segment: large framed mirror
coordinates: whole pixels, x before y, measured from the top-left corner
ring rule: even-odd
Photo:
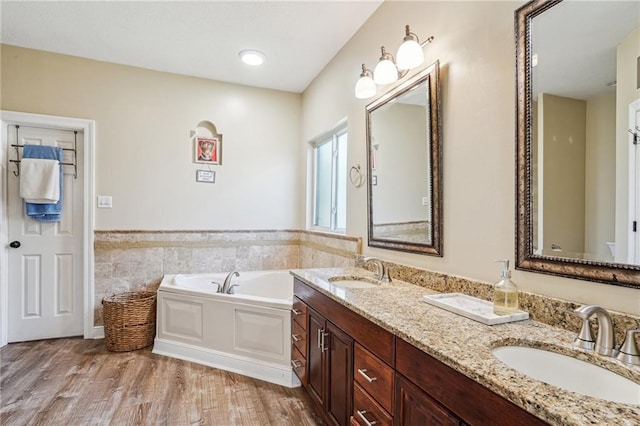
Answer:
[[[534,0],[516,10],[517,154],[517,215],[516,268],[526,270],[640,289],[640,146],[639,141],[640,125],[640,2],[618,1],[584,1]]]
[[[368,230],[369,246],[438,256],[442,256],[442,164],[439,71],[439,61],[430,66],[388,92],[368,105],[366,111],[368,166]]]

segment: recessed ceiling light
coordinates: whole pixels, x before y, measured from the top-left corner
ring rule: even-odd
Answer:
[[[258,66],[262,64],[265,60],[265,56],[262,52],[255,50],[244,50],[238,53],[242,61],[246,64],[254,66]]]

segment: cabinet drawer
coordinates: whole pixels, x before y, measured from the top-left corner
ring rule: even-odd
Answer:
[[[292,346],[292,352],[291,356],[292,358],[291,362],[293,370],[300,380],[302,385],[306,387],[307,383],[307,367],[306,369],[307,363],[306,358],[299,352],[295,346]]]
[[[355,347],[354,380],[388,412],[393,414],[393,390],[394,372],[392,368],[387,365],[360,345],[356,343]]]
[[[293,320],[299,324],[303,330],[308,330],[307,308],[306,304],[296,297],[294,297],[293,302],[291,314]]]
[[[301,325],[296,321],[292,321],[292,344],[301,354],[306,360],[307,357],[307,331],[303,329]]]
[[[354,385],[354,401],[353,418],[358,424],[363,426],[376,425],[393,425],[393,418],[378,404],[356,383]]]

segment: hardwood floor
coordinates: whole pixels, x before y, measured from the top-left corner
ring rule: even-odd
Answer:
[[[1,366],[0,399],[0,424],[5,425],[266,425],[320,425],[322,420],[313,412],[312,403],[302,388],[291,389],[220,370],[151,353],[151,347],[132,352],[118,353],[107,351],[102,340],[87,340],[72,338],[10,344],[0,349]]]

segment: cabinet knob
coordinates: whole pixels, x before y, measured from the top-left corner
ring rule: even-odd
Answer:
[[[19,248],[21,245],[20,241],[13,241],[8,245],[12,248]]]
[[[302,311],[298,310],[294,308],[292,308],[292,313],[297,316],[302,314]]]
[[[302,366],[302,362],[298,360],[292,360],[291,363],[294,369],[299,368]]]
[[[301,335],[297,334],[292,334],[292,336],[291,336],[293,341],[296,342],[303,340],[303,337]]]

